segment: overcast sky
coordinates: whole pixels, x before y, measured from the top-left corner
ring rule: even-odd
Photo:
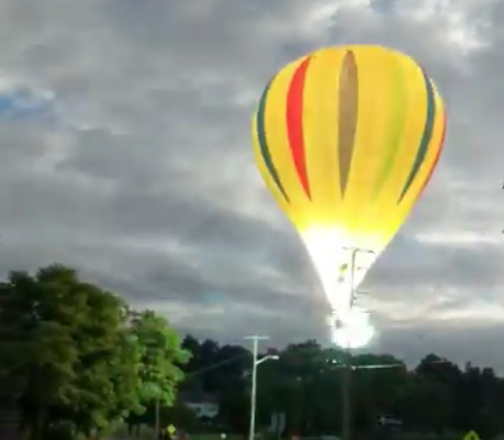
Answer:
[[[237,343],[248,333],[269,334],[272,346],[314,338],[327,342],[327,302],[301,242],[268,193],[254,165],[249,131],[249,119],[263,88],[273,73],[286,63],[320,46],[350,43],[379,43],[410,53],[426,68],[448,103],[448,138],[437,171],[416,210],[365,281],[366,301],[380,332],[371,349],[390,352],[412,361],[431,351],[460,362],[467,360],[504,369],[503,257],[504,194],[501,190],[504,158],[504,2],[496,0],[1,0],[0,5],[0,270],[4,277],[9,269],[33,269],[56,261],[77,267],[83,276],[117,292],[139,307],[150,307],[167,316],[178,329]]]

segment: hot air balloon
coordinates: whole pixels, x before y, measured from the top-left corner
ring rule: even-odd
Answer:
[[[258,167],[271,193],[299,233],[319,275],[333,313],[341,317],[350,314],[354,289],[361,283],[369,269],[403,223],[428,182],[440,156],[446,130],[446,112],[442,98],[433,82],[422,68],[409,56],[385,47],[364,45],[348,45],[321,49],[300,58],[283,67],[270,81],[263,93],[252,121],[253,144]]]

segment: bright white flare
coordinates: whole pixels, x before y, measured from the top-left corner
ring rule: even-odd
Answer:
[[[337,311],[339,316],[344,316],[350,313],[352,290],[357,288],[362,281],[377,255],[365,252],[359,253],[356,257],[355,271],[353,277],[353,286],[351,286],[350,268],[352,255],[349,249],[353,246],[347,234],[336,228],[317,227],[308,229],[301,234],[302,239],[306,246],[318,274],[332,310]]]
[[[377,255],[369,253],[370,248],[356,254],[353,277],[351,271],[352,249],[355,245],[347,234],[339,229],[319,227],[306,230],[302,233],[302,237],[318,274],[330,305],[332,312],[329,322],[331,329],[333,343],[343,348],[354,349],[367,345],[374,335],[374,330],[369,321],[369,315],[363,310],[353,305],[353,297],[355,290],[363,280]]]
[[[332,342],[340,347],[347,349],[356,349],[361,348],[367,345],[373,337],[375,333],[375,328],[370,324],[369,315],[366,311],[356,307],[352,307],[347,314],[343,316],[337,315],[333,315],[329,317],[329,324],[331,328],[331,332]]]

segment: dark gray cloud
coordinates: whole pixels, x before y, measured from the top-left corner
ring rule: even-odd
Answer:
[[[0,6],[0,89],[8,92],[24,87],[36,96],[51,96],[51,118],[0,119],[0,272],[15,268],[33,269],[57,261],[77,266],[86,277],[120,293],[138,307],[151,307],[166,315],[179,329],[232,342],[251,332],[268,333],[277,345],[311,337],[326,338],[326,301],[302,243],[267,193],[256,170],[250,145],[249,118],[264,84],[286,62],[322,45],[365,42],[389,45],[410,53],[431,73],[449,106],[449,123],[446,149],[431,185],[399,235],[382,256],[363,287],[369,292],[363,297],[381,331],[372,349],[388,350],[412,360],[432,350],[461,362],[466,359],[504,366],[497,349],[504,319],[500,289],[503,282],[501,235],[504,217],[501,183],[503,97],[501,48],[504,35],[499,23],[504,11],[501,1],[332,0],[302,1],[195,0],[190,2],[75,0],[4,0]]]

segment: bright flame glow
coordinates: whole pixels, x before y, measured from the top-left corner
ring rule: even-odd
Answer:
[[[339,316],[345,316],[350,314],[352,292],[350,268],[352,255],[349,249],[354,246],[346,232],[332,227],[314,227],[301,232],[302,239],[306,246],[315,267],[318,273],[324,290],[332,310],[337,311]],[[357,254],[353,282],[353,289],[356,289],[363,280],[370,267],[378,255],[363,252]]]
[[[332,342],[340,347],[348,349],[356,349],[361,348],[367,345],[373,337],[375,333],[375,328],[369,323],[369,314],[363,310],[353,306],[347,314],[343,316],[337,315],[333,315],[329,318],[329,322],[331,329]]]

